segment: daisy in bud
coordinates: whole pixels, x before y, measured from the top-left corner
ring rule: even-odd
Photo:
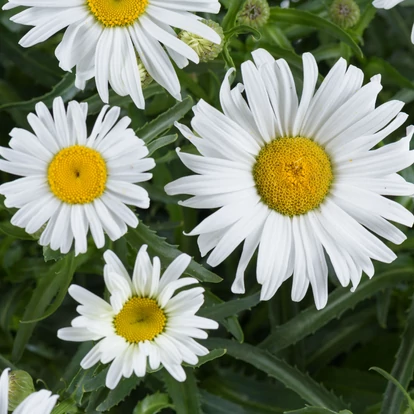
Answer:
[[[123,96],[130,95],[137,107],[145,108],[145,101],[143,95],[137,56],[152,78],[162,86],[176,99],[181,100],[180,84],[170,59],[180,68],[186,67],[188,60],[198,63],[200,58],[193,49],[178,39],[173,27],[191,32],[219,45],[222,39],[213,29],[204,24],[192,12],[218,13],[221,5],[217,0],[9,0],[2,8],[6,10],[21,6],[29,7],[12,17],[13,22],[34,27],[18,42],[24,47],[30,47],[46,40],[62,29],[67,28],[55,53],[63,70],[70,71],[76,66],[76,87],[84,89],[86,81],[95,77],[97,89],[102,100],[108,104],[108,82],[118,95]]]
[[[332,21],[341,27],[345,29],[353,27],[360,19],[360,10],[358,4],[353,0],[334,0],[331,5],[329,11],[329,15]]]
[[[232,288],[234,293],[244,293],[244,272],[254,253],[258,249],[256,276],[262,286],[261,300],[270,300],[284,281],[292,276],[292,300],[301,301],[311,284],[317,309],[326,306],[328,295],[328,256],[341,284],[356,289],[363,271],[371,278],[374,273],[373,259],[389,264],[397,257],[374,233],[396,244],[403,242],[407,236],[387,220],[412,227],[414,217],[408,210],[385,196],[414,194],[414,185],[405,181],[397,172],[414,164],[414,153],[408,149],[414,128],[408,128],[406,137],[397,142],[374,149],[376,145],[404,123],[408,115],[400,113],[404,102],[391,101],[375,108],[375,101],[382,88],[378,74],[362,87],[364,75],[362,71],[340,59],[333,67],[317,90],[318,69],[314,57],[308,53],[303,54],[303,92],[299,100],[291,71],[285,60],[275,60],[267,51],[260,49],[253,52],[254,63],[250,61],[243,63],[241,69],[244,84],[231,89],[229,82],[230,69],[221,87],[220,97],[223,113],[201,100],[194,108],[193,131],[183,125],[176,125],[197,149],[200,155],[177,152],[183,163],[197,174],[178,179],[164,187],[169,195],[188,194],[193,196],[180,204],[190,208],[219,209],[205,219],[189,235],[198,235],[198,245],[203,256],[212,251],[207,261],[211,266],[218,266],[244,241],[244,246]]]
[[[377,8],[386,9],[388,9],[387,10],[392,8],[398,4],[404,1],[405,0],[374,0],[373,2],[373,6]],[[411,42],[414,43],[414,24],[412,29],[411,36]]]
[[[182,31],[179,35],[180,40],[181,40],[195,50],[195,51],[199,57],[201,62],[207,62],[216,58],[222,50],[223,46],[224,35],[223,30],[219,24],[211,20],[205,20],[202,22],[214,29],[219,35],[221,39],[221,43],[217,44],[203,38],[202,37],[186,31]]]
[[[58,395],[53,395],[49,390],[42,390],[38,392],[31,393],[33,389],[33,383],[30,377],[30,381],[27,381],[28,374],[22,376],[23,371],[16,371],[17,375],[12,371],[9,378],[10,369],[5,369],[0,377],[0,414],[8,414],[8,412],[12,412],[15,414],[50,414],[52,411],[59,397]],[[16,402],[18,398],[20,400],[18,404]],[[13,404],[11,404],[11,400],[14,400]],[[25,391],[30,391],[29,393]]]
[[[110,294],[109,303],[80,286],[72,285],[69,289],[69,294],[82,305],[76,308],[80,315],[72,321],[72,327],[60,329],[57,336],[63,340],[79,342],[88,341],[99,341],[81,362],[82,368],[88,369],[100,361],[105,364],[111,362],[106,379],[106,386],[111,389],[115,388],[122,377],[129,378],[133,373],[139,377],[143,377],[148,369],[157,370],[162,365],[177,381],[185,381],[186,375],[181,363],[195,365],[198,361],[198,356],[206,355],[209,351],[192,338],[207,338],[207,333],[202,329],[217,329],[219,325],[215,321],[195,315],[204,302],[203,288],[198,286],[182,291],[175,295],[175,291],[189,285],[198,284],[197,280],[189,277],[180,278],[192,259],[187,254],[181,254],[171,263],[160,278],[161,266],[159,258],[155,256],[152,263],[144,245],[138,252],[133,273],[132,280],[118,257],[110,249],[104,253],[105,264],[104,273],[105,284]]]
[[[119,120],[120,108],[105,106],[101,111],[89,136],[86,128],[87,103],[69,102],[67,112],[61,98],[56,98],[53,103],[53,117],[43,102],[36,105],[36,114],[30,113],[27,119],[34,133],[15,127],[11,132],[10,148],[0,147],[0,170],[23,177],[0,186],[0,194],[6,195],[5,206],[19,209],[12,218],[11,223],[26,230],[30,235],[41,230],[39,243],[44,246],[50,245],[51,249],[67,253],[75,239],[75,254],[84,253],[87,249],[87,236],[89,228],[98,249],[104,246],[104,232],[114,241],[126,233],[128,225],[135,228],[138,224],[137,217],[126,204],[142,208],[149,208],[148,192],[134,183],[150,180],[153,174],[145,172],[155,166],[154,160],[146,157],[148,150],[143,141],[128,127],[131,121],[127,116]]]
[[[260,28],[266,24],[269,18],[270,14],[270,8],[267,0],[246,0],[242,7],[237,16],[237,23],[241,25],[247,25],[252,27],[256,29]]]

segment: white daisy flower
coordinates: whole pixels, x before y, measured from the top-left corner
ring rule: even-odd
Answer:
[[[192,338],[207,338],[207,333],[202,329],[217,329],[219,325],[215,321],[195,315],[204,302],[203,287],[195,287],[181,292],[174,296],[176,290],[186,286],[198,283],[196,279],[188,277],[179,279],[189,264],[191,259],[187,254],[181,254],[169,265],[160,280],[160,260],[155,256],[152,264],[145,244],[137,254],[132,280],[118,257],[110,249],[104,253],[105,262],[104,273],[105,284],[111,296],[108,303],[80,286],[72,285],[69,289],[69,294],[82,305],[76,308],[80,315],[72,321],[72,327],[60,329],[57,336],[63,340],[79,342],[94,340],[99,341],[81,362],[82,368],[88,369],[100,361],[105,364],[113,361],[108,371],[106,382],[107,388],[114,389],[122,377],[129,378],[133,372],[139,377],[144,377],[148,365],[151,370],[157,370],[162,364],[177,381],[185,381],[186,375],[181,365],[184,362],[194,365],[198,362],[198,356],[206,355],[209,351]]]
[[[181,68],[185,67],[190,60],[198,64],[199,58],[193,49],[178,39],[173,27],[189,31],[215,43],[221,43],[221,37],[211,28],[201,22],[199,17],[190,12],[218,13],[220,6],[219,0],[35,0],[9,0],[2,8],[6,10],[21,6],[30,7],[14,16],[11,20],[20,24],[34,26],[19,42],[23,47],[30,47],[46,40],[60,30],[67,28],[55,53],[63,70],[70,71],[76,66],[76,87],[84,89],[86,81],[95,77],[97,89],[102,100],[108,104],[108,81],[116,93],[121,96],[130,95],[136,105],[140,108],[145,108],[145,101],[143,96],[137,58],[139,58],[152,78],[167,90],[176,99],[181,100],[179,81],[170,58]]]
[[[86,129],[87,104],[73,101],[68,104],[67,113],[61,98],[56,98],[53,103],[53,117],[43,102],[36,105],[36,114],[30,113],[27,119],[35,134],[16,127],[9,133],[12,138],[9,143],[11,149],[0,147],[0,170],[23,177],[0,186],[0,194],[6,195],[5,206],[20,209],[12,218],[11,223],[26,230],[30,234],[37,232],[47,223],[40,237],[39,243],[44,246],[50,245],[53,250],[60,249],[62,253],[68,253],[75,238],[75,254],[84,253],[87,249],[87,234],[89,228],[98,249],[104,246],[104,230],[113,241],[126,233],[127,225],[135,228],[138,224],[137,216],[124,204],[145,208],[149,207],[148,192],[134,183],[150,180],[153,174],[145,172],[155,166],[154,160],[146,157],[148,150],[143,141],[137,137],[132,129],[128,128],[131,118],[124,117],[118,121],[121,108],[105,106],[101,111],[89,137]]]
[[[385,9],[387,10],[392,8],[398,4],[404,1],[405,0],[374,0],[373,2],[373,6],[377,8]],[[414,24],[412,29],[411,36],[411,42],[414,43]]]
[[[30,395],[22,402],[18,406],[13,412],[15,414],[50,414],[54,407],[59,397],[58,395],[53,395],[49,390],[41,390]],[[5,369],[0,377],[0,414],[8,414],[8,408],[9,378],[8,372],[9,373],[10,369]]]
[[[360,281],[362,271],[371,277],[375,271],[371,259],[389,263],[397,257],[373,232],[399,245],[407,236],[386,220],[391,220],[409,226],[413,225],[413,215],[399,204],[381,195],[410,195],[414,193],[414,186],[395,173],[413,164],[414,154],[408,148],[414,128],[409,128],[407,137],[398,142],[373,150],[369,150],[404,123],[408,115],[400,112],[404,102],[392,101],[375,108],[375,101],[381,87],[379,75],[362,88],[363,72],[340,58],[315,93],[318,71],[314,57],[308,53],[303,55],[304,82],[302,95],[299,103],[292,73],[283,58],[276,61],[264,49],[253,52],[255,64],[249,60],[241,66],[244,83],[230,90],[229,71],[221,87],[220,99],[224,114],[202,101],[194,107],[193,132],[183,125],[177,124],[182,133],[193,143],[201,155],[178,152],[179,157],[188,168],[198,174],[178,179],[164,187],[169,195],[188,194],[195,196],[180,204],[192,208],[220,209],[202,221],[189,235],[198,235],[198,245],[203,256],[212,250],[207,263],[215,267],[228,257],[240,243],[245,241],[232,292],[244,293],[244,273],[247,265],[258,247],[257,280],[262,285],[261,300],[270,300],[282,283],[293,274],[292,300],[301,301],[311,283],[317,309],[324,308],[328,295],[328,270],[325,253],[329,256],[341,285],[346,286],[351,282],[354,290]]]

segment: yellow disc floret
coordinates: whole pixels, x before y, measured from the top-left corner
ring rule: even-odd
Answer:
[[[137,20],[139,16],[143,14],[148,4],[148,0],[87,0],[87,5],[90,11],[100,23],[106,27],[125,26],[133,24]]]
[[[166,323],[166,316],[155,300],[148,298],[134,297],[125,303],[121,311],[114,317],[114,324],[116,333],[124,338],[131,343],[136,343],[147,340],[152,340],[163,331]]]
[[[327,195],[333,179],[332,166],[327,154],[322,147],[310,139],[301,137],[283,137],[274,140],[263,147],[257,157],[253,170],[253,174],[257,190],[263,202],[276,211],[284,215],[290,216],[301,215],[319,206]]]
[[[99,152],[85,146],[75,145],[63,149],[57,153],[51,162],[48,168],[48,182],[51,190],[61,201],[71,204],[84,204],[89,203],[102,195],[105,189],[107,178],[107,172],[106,163]]]

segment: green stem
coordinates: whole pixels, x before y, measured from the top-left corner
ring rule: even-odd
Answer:
[[[404,332],[402,337],[400,346],[397,354],[395,363],[391,372],[391,376],[395,378],[401,385],[406,390],[413,376],[414,370],[414,296],[409,311]],[[381,414],[398,413],[400,412],[402,404],[405,398],[403,393],[391,382],[389,382],[386,389],[381,410]]]

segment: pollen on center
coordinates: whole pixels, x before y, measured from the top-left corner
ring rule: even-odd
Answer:
[[[148,298],[134,297],[124,304],[124,305],[120,312],[114,317],[114,326],[117,334],[123,337],[130,343],[138,343],[142,341],[153,339],[163,331],[166,323],[166,316],[163,310],[160,308],[155,300]]]
[[[253,175],[258,193],[264,203],[274,210],[284,215],[291,216],[304,214],[320,205],[328,193],[333,179],[332,167],[329,157],[321,146],[310,139],[302,137],[282,137],[274,140],[263,147],[256,158],[256,162],[253,168]]]
[[[106,27],[127,26],[133,24],[145,11],[148,4],[148,0],[87,0],[87,6],[91,12],[102,25]]]
[[[102,195],[106,188],[107,174],[107,170],[105,161],[99,152],[86,146],[74,145],[59,151],[55,156],[49,165],[47,176],[50,188],[54,195],[62,201],[71,204],[84,204],[89,203]]]

